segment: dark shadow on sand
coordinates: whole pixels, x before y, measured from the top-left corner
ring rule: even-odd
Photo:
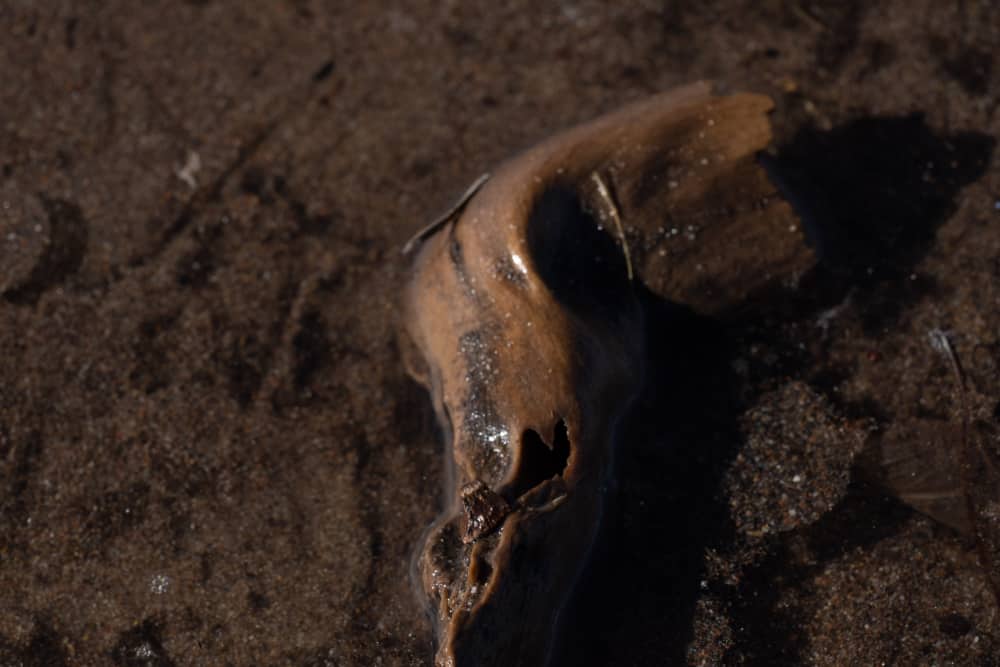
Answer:
[[[804,129],[787,145],[761,160],[803,217],[821,263],[792,291],[780,291],[746,308],[712,319],[662,300],[639,288],[647,319],[646,389],[622,426],[618,460],[618,486],[605,517],[602,538],[564,620],[565,634],[554,665],[616,665],[616,647],[629,645],[628,655],[657,656],[657,664],[685,664],[708,549],[729,545],[736,536],[720,488],[721,478],[743,443],[738,419],[768,385],[784,377],[807,379],[825,390],[816,359],[804,353],[744,382],[733,375],[735,351],[755,338],[779,346],[790,323],[811,322],[800,330],[822,334],[812,323],[819,313],[851,295],[867,330],[874,332],[892,324],[911,304],[934,293],[932,281],[911,279],[913,268],[932,246],[937,229],[954,213],[959,190],[985,173],[996,139],[976,132],[936,135],[919,114],[902,117],[857,119],[828,131]],[[768,556],[748,570],[741,584],[712,592],[728,607],[735,645],[728,655],[769,664],[799,664],[806,648],[793,620],[778,610],[774,580],[785,573],[802,580],[809,572],[788,572],[787,543],[795,535],[815,542],[823,559],[833,559],[854,546],[872,544],[895,532],[911,510],[853,486],[847,497],[817,523],[774,539]],[[843,407],[878,419],[878,405]]]

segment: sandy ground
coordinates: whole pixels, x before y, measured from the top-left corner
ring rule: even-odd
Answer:
[[[41,2],[0,1],[0,665],[424,665],[433,653],[432,631],[407,577],[412,545],[442,504],[441,448],[428,398],[402,371],[396,344],[398,294],[408,268],[398,250],[405,239],[490,166],[552,132],[658,90],[703,78],[773,96],[777,164],[807,177],[806,197],[823,221],[822,265],[755,301],[709,315],[674,304],[649,326],[665,336],[649,363],[653,382],[632,422],[610,536],[579,590],[559,664],[996,665],[1000,654],[1000,613],[983,563],[998,555],[861,480],[857,465],[872,439],[966,424],[987,449],[1000,443],[1000,155],[1000,67],[994,62],[1000,31],[994,3],[752,1],[607,3],[567,2],[326,4],[318,2]],[[927,336],[939,328],[961,360],[968,388],[960,396],[947,358]],[[982,512],[982,530],[1000,531],[1000,511]]]

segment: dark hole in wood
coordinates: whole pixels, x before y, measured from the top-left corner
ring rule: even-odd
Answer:
[[[550,447],[536,431],[528,429],[522,438],[522,448],[517,473],[510,491],[510,499],[515,499],[542,483],[563,473],[567,465],[570,453],[570,445],[566,423],[560,419],[554,430],[554,439]]]

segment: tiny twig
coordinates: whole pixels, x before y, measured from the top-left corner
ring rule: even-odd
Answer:
[[[615,225],[619,235],[626,264],[627,274],[629,281],[633,281],[634,277],[633,270],[628,243],[620,216],[618,207],[614,199],[610,190],[598,172],[595,171],[590,175],[595,184],[598,192],[607,205],[609,215]]]
[[[934,328],[928,334],[932,346],[946,357],[949,361],[957,383],[962,395],[963,409],[965,404],[964,396],[965,388],[965,377],[958,357],[945,332],[940,329]]]
[[[562,494],[554,498],[543,505],[536,507],[522,507],[526,515],[538,513],[545,513],[553,510],[560,506],[568,497],[568,493],[562,493]]]
[[[967,439],[965,432],[972,420],[972,415],[966,399],[966,387],[964,371],[958,356],[945,333],[939,329],[934,329],[929,332],[932,346],[941,352],[948,358],[957,382],[963,417],[963,438]],[[997,471],[990,457],[983,448],[981,444],[977,442],[977,448],[984,463],[992,474],[996,475]],[[971,458],[971,448],[967,442],[965,447],[969,448]]]
[[[793,11],[797,16],[818,29],[824,31],[830,31],[830,26],[813,11],[804,7],[801,1],[796,1],[793,5]]]
[[[402,250],[404,255],[409,254],[417,243],[421,242],[433,233],[440,227],[455,217],[467,204],[490,177],[490,173],[484,173],[475,180],[451,207],[419,231],[407,241]]]
[[[988,582],[993,591],[998,609],[1000,609],[1000,584],[993,573],[991,550],[982,537],[978,513],[971,489],[976,483],[970,478],[974,467],[975,450],[968,433],[971,421],[971,411],[967,401],[965,377],[958,355],[944,331],[934,328],[928,334],[932,346],[948,358],[957,383],[961,412],[961,442],[965,465],[960,465],[964,499],[980,564],[984,571]],[[979,442],[975,445],[986,464],[993,471],[991,461]]]

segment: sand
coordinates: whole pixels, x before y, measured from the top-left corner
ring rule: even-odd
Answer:
[[[929,664],[994,665],[1000,652],[1000,614],[975,540],[931,519],[862,479],[857,466],[874,437],[928,421],[952,425],[965,417],[986,446],[996,448],[1000,426],[1000,155],[1000,77],[993,61],[1000,28],[992,3],[862,2],[550,3],[385,3],[384,7],[298,1],[269,4],[203,1],[82,5],[6,0],[0,8],[0,663],[35,665],[425,665],[433,654],[433,632],[408,578],[411,552],[421,531],[443,507],[442,450],[429,399],[403,371],[397,347],[398,297],[408,271],[400,246],[484,170],[551,133],[657,91],[702,78],[774,98],[775,161],[808,177],[804,195],[823,224],[822,264],[748,303],[706,314],[677,304],[648,325],[664,336],[648,369],[653,378],[620,455],[620,481],[610,534],[580,589],[558,664]],[[962,361],[968,389],[961,399],[947,357],[930,343],[930,331],[943,330]],[[996,532],[1000,516],[984,512],[980,519]]]

